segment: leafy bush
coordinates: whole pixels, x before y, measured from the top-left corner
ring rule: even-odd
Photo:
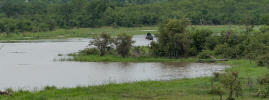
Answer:
[[[80,51],[79,53],[85,55],[100,55],[100,51],[96,48],[87,48],[85,49]]]
[[[268,66],[269,68],[269,54],[267,54],[257,57],[257,62],[258,66]]]
[[[258,85],[259,83],[257,94],[257,96],[261,97],[265,97],[264,98],[269,96],[269,75],[268,74],[264,76],[259,78],[258,80],[257,78]]]
[[[116,49],[117,53],[123,57],[129,56],[128,55],[130,50],[132,46],[132,44],[135,42],[132,40],[132,36],[128,35],[125,33],[121,34],[117,35],[117,36],[114,41],[115,41]]]
[[[225,100],[235,100],[234,97],[237,97],[242,96],[242,86],[240,81],[238,77],[239,73],[237,72],[225,72],[227,73],[219,74],[215,74],[215,76],[212,80],[212,86],[210,92],[211,94],[215,94],[220,96],[220,100],[222,100],[222,95],[224,95],[226,89],[228,92],[229,90],[228,94],[229,92],[227,99]]]
[[[209,36],[211,37],[208,37],[207,36],[206,41],[204,45],[205,45],[204,49],[214,50],[214,49],[216,46],[217,45],[225,42],[222,41],[224,41],[224,37],[220,36]]]
[[[209,57],[209,55],[214,55],[214,52],[209,50],[204,50],[198,54],[198,58],[203,59],[208,59]]]
[[[58,88],[55,86],[45,86],[44,89],[47,90],[54,90]]]
[[[151,45],[153,50],[154,55],[170,57],[174,57],[187,56],[189,55],[189,52],[191,41],[189,38],[189,35],[187,31],[186,30],[187,26],[190,24],[189,20],[184,19],[178,20],[172,19],[174,20],[169,20],[162,23],[159,29],[160,33],[158,36],[158,40],[156,44],[154,41]]]
[[[147,49],[149,48],[142,46],[135,46],[134,48],[133,46],[132,52],[132,56],[139,57],[143,57],[148,56],[148,54]]]
[[[263,33],[265,33],[269,31],[269,26],[263,25],[265,26],[262,26],[259,30]]]
[[[206,46],[205,46],[207,39],[207,38],[211,36],[213,32],[208,30],[194,30],[196,31],[192,32],[191,36],[192,40],[192,47],[193,47],[195,48],[197,52],[201,52]]]
[[[153,41],[152,43],[151,41],[150,48],[150,55],[157,57],[160,56],[165,56],[165,53],[163,49],[161,49],[159,43]]]
[[[211,88],[211,89],[209,93],[212,94],[217,95],[221,98],[218,100],[223,100],[223,96],[225,93],[225,88],[224,90],[223,85],[219,84],[215,85]]]
[[[106,52],[108,52],[112,47],[113,40],[109,34],[103,33],[102,34],[95,36],[93,41],[90,41],[90,44],[88,45],[92,46],[92,45],[97,47],[97,48],[100,52],[100,56],[104,56]]]

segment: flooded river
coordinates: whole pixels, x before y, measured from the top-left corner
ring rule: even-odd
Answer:
[[[138,81],[149,80],[165,80],[181,78],[192,78],[212,75],[213,72],[218,72],[223,70],[228,66],[212,64],[188,63],[112,63],[80,62],[63,62],[55,61],[55,59],[59,59],[58,54],[65,54],[77,52],[79,50],[86,48],[88,43],[90,39],[66,39],[64,40],[43,40],[27,41],[23,41],[12,43],[0,43],[0,80],[0,89],[12,88],[13,89],[25,89],[29,90],[37,88],[38,89],[48,85],[52,85],[60,88],[65,87],[69,88],[79,86],[97,85],[109,83],[117,83]],[[134,37],[136,44],[134,45],[147,45],[151,42],[143,38],[145,36],[139,35]]]

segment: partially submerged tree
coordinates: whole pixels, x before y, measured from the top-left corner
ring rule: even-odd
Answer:
[[[115,38],[115,42],[117,53],[123,57],[129,56],[128,55],[130,50],[132,46],[132,44],[135,42],[132,40],[132,36],[128,35],[125,33],[121,34],[120,34]]]
[[[90,41],[90,44],[88,45],[92,46],[92,45],[97,47],[98,48],[100,52],[100,56],[104,56],[106,52],[112,48],[111,45],[112,47],[113,40],[109,34],[104,33],[100,34],[101,35],[95,37],[93,41]]]

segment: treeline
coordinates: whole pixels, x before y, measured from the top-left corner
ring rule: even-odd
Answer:
[[[246,31],[241,33],[235,32],[230,29],[222,32],[221,34],[214,34],[212,31],[208,30],[191,29],[191,30],[187,29],[187,26],[190,25],[190,21],[185,19],[177,20],[174,19],[163,22],[160,26],[159,30],[160,34],[157,34],[157,41],[153,41],[150,46],[150,56],[161,57],[179,58],[180,57],[191,57],[196,56],[202,60],[206,60],[213,57],[215,60],[214,56],[219,58],[238,59],[245,59],[256,60],[259,66],[269,66],[269,27],[265,25],[258,31],[254,31],[251,29],[246,28]]]
[[[119,26],[130,27],[139,26],[156,25],[167,19],[177,19],[186,18],[190,19],[192,24],[199,25],[212,25],[235,24],[249,24],[256,25],[263,24],[264,16],[268,13],[269,9],[267,7],[269,4],[269,0],[197,0],[0,0],[0,31],[8,33],[31,31],[35,32],[38,31],[48,31],[57,28],[78,28],[82,27]]]
[[[79,52],[77,56],[99,55],[100,56],[111,55],[116,57],[120,55],[120,56],[125,57],[155,57],[159,58],[163,57],[167,58],[196,57],[201,58],[201,61],[211,61],[210,58],[215,61],[217,59],[215,57],[219,58],[232,59],[245,59],[256,60],[258,65],[262,66],[269,65],[269,26],[264,26],[258,31],[254,31],[253,27],[248,28],[243,32],[236,32],[230,29],[226,30],[219,34],[214,33],[210,30],[192,28],[192,29],[187,28],[191,23],[191,21],[187,19],[181,19],[179,20],[175,19],[171,19],[161,23],[159,29],[159,34],[155,35],[157,41],[152,41],[149,46],[141,47],[136,47],[132,46],[132,37],[125,34],[123,35],[118,35],[116,39],[111,38],[110,34],[101,34],[91,42],[90,46],[94,46],[98,48],[88,48]],[[114,42],[116,41],[120,41],[120,43]]]

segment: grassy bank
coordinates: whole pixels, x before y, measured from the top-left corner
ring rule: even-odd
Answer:
[[[8,36],[5,34],[0,34],[0,40],[27,40],[46,39],[56,39],[75,38],[88,38],[93,36],[93,34],[99,34],[103,32],[108,33],[112,35],[115,35],[121,33],[127,33],[131,35],[145,34],[148,32],[150,32],[154,34],[157,33],[158,28],[157,26],[153,26],[151,27],[132,27],[128,28],[124,27],[114,28],[110,27],[92,28],[85,28],[65,29],[57,29],[53,31],[45,32],[38,32],[32,33],[34,32],[16,33],[12,33]],[[197,29],[208,29],[212,31],[214,32],[212,33],[220,33],[224,31],[229,29],[230,26],[226,25],[211,26],[205,25],[193,25],[192,27],[196,28]],[[243,32],[245,28],[241,25],[232,25],[231,29],[236,32]],[[262,26],[255,26],[254,29],[255,31],[259,31],[259,28]],[[191,29],[191,27],[188,28]]]
[[[116,28],[110,27],[103,27],[99,28],[84,28],[66,29],[57,29],[53,31],[45,32],[38,32],[34,33],[30,32],[22,33],[15,34],[17,33],[13,33],[8,36],[5,34],[0,34],[0,40],[26,40],[45,39],[57,39],[74,38],[87,38],[91,37],[95,34],[99,34],[103,32],[113,35],[115,35],[121,33],[127,33],[131,35],[146,34],[147,32],[156,33],[157,27],[133,27],[129,28],[123,27]]]
[[[162,57],[163,58],[157,57],[159,58],[151,57],[128,57],[124,58],[120,56],[104,55],[106,56],[92,55],[77,55],[73,56],[73,59],[66,59],[69,60],[73,61],[88,62],[195,62],[199,60],[195,58],[178,59],[174,59]]]
[[[166,81],[150,81],[129,83],[119,84],[113,84],[97,86],[70,88],[59,89],[53,88],[48,88],[39,92],[28,92],[22,91],[16,92],[11,96],[1,96],[0,99],[3,100],[90,100],[144,100],[142,99],[151,100],[212,100],[213,98],[217,99],[218,96],[208,94],[210,87],[210,77],[203,78],[187,79],[182,79]],[[244,78],[250,77],[251,78],[256,78],[265,74],[269,71],[266,67],[260,67],[256,66],[255,62],[246,60],[232,60],[225,63],[233,66],[227,69],[227,71],[231,70],[240,72],[239,77]],[[235,100],[267,100],[266,98],[262,98],[256,97],[252,94],[255,94],[255,91],[251,92],[247,92],[249,91],[245,89],[243,91],[243,96]]]

